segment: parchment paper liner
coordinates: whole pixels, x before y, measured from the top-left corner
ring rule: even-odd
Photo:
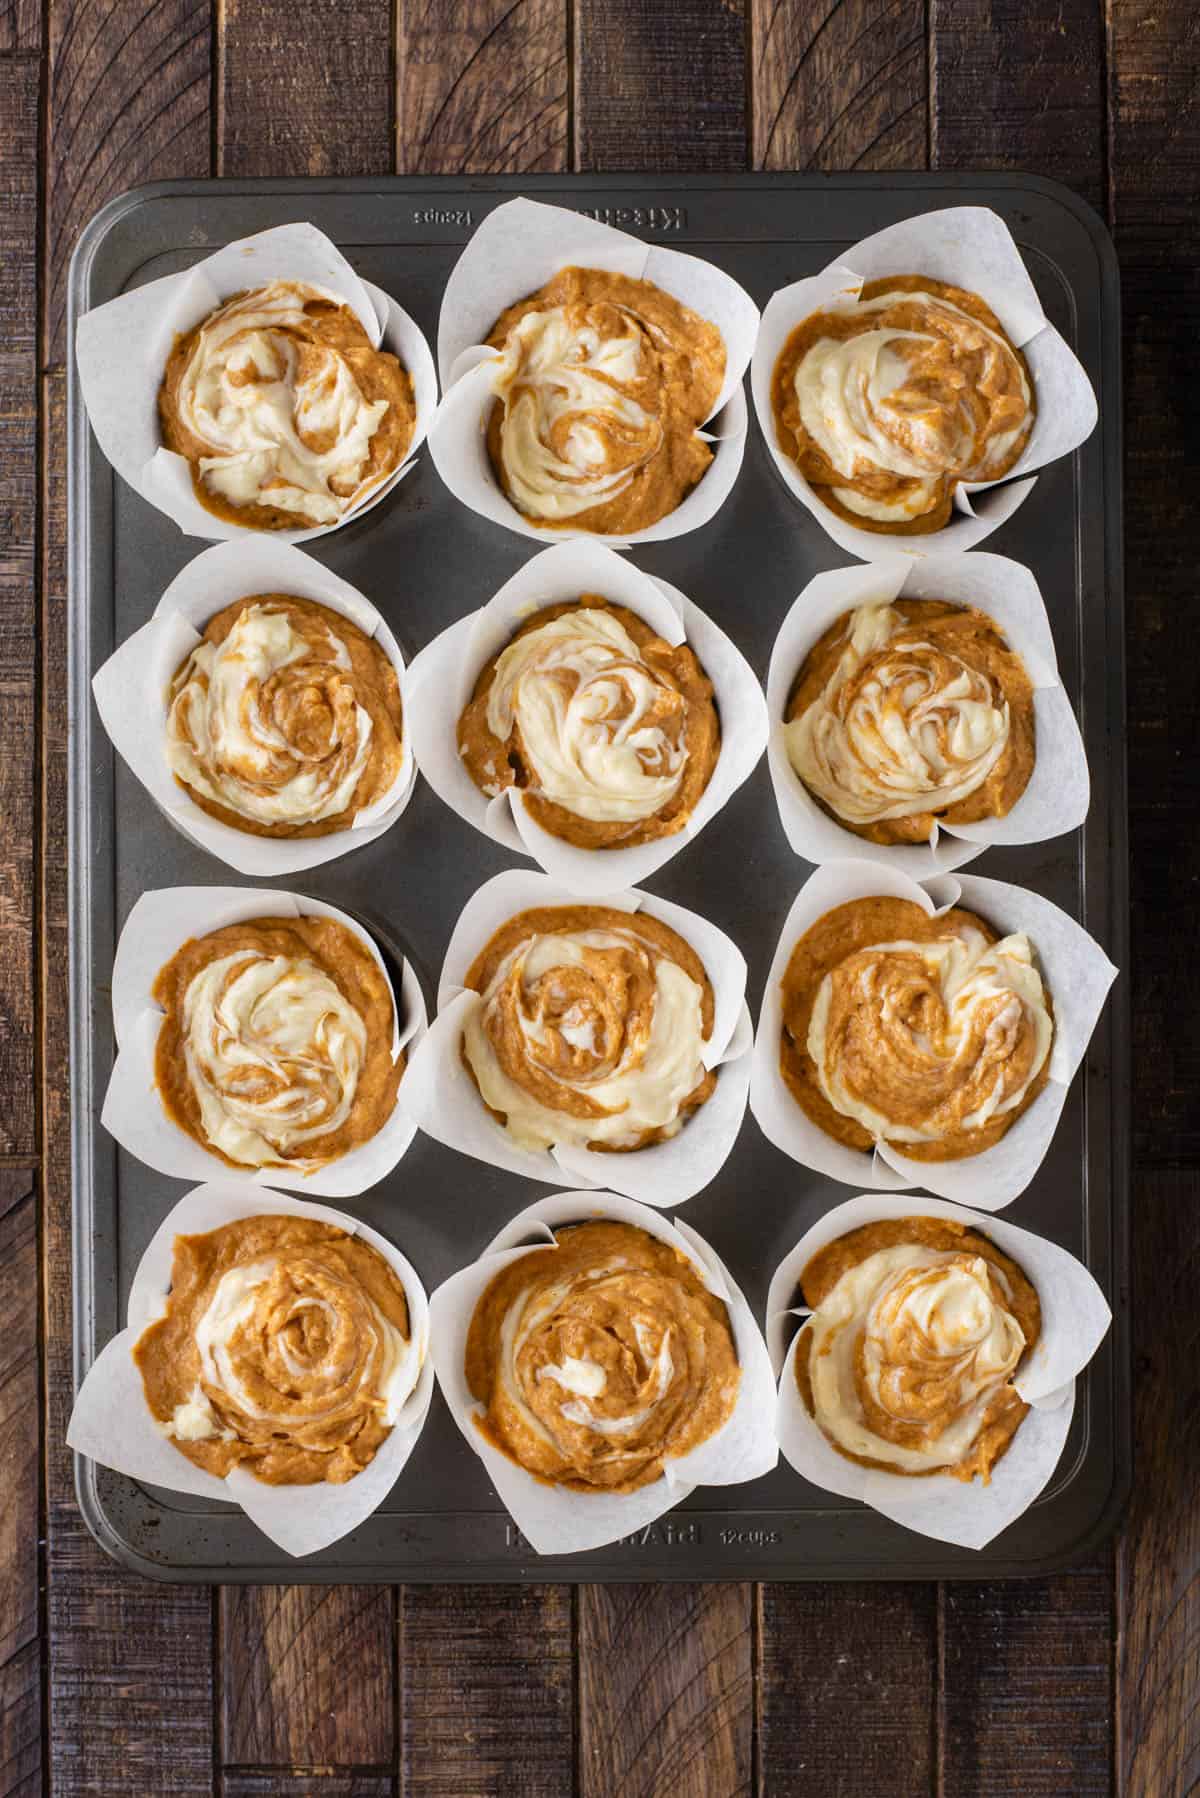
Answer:
[[[1024,1229],[920,1194],[911,1197],[866,1194],[844,1201],[817,1222],[782,1262],[771,1280],[767,1303],[767,1342],[779,1382],[778,1432],[784,1459],[809,1482],[841,1496],[857,1499],[920,1534],[978,1550],[1026,1510],[1049,1481],[1061,1456],[1074,1410],[1075,1381],[1107,1333],[1112,1316],[1098,1284],[1078,1260],[1062,1248]],[[836,1452],[807,1412],[796,1383],[794,1365],[799,1334],[792,1321],[811,1315],[803,1306],[793,1306],[804,1267],[821,1248],[864,1224],[910,1216],[954,1219],[984,1234],[1018,1263],[1037,1289],[1042,1310],[1042,1335],[1013,1384],[1032,1407],[985,1485],[976,1480],[969,1485],[944,1473],[913,1478],[863,1467]]]
[[[898,1191],[924,1186],[951,1201],[970,1199],[976,1210],[997,1211],[1013,1201],[1036,1174],[1056,1129],[1069,1086],[1081,1062],[1117,970],[1087,932],[1051,901],[1018,886],[960,873],[938,876],[920,885],[893,866],[861,861],[828,862],[810,877],[788,913],[768,976],[753,1054],[750,1108],[768,1140],[801,1164],[854,1187]],[[940,1162],[916,1162],[889,1144],[878,1145],[872,1155],[835,1141],[806,1116],[784,1083],[779,1065],[783,1010],[780,983],[797,940],[824,914],[844,902],[875,896],[892,896],[917,902],[932,917],[956,903],[977,913],[1001,935],[1027,931],[1053,1004],[1055,1025],[1048,1084],[996,1145],[973,1156]]]
[[[549,1194],[522,1210],[490,1243],[478,1260],[443,1283],[430,1299],[431,1353],[441,1391],[462,1434],[481,1459],[497,1494],[537,1553],[558,1554],[599,1547],[651,1523],[686,1497],[698,1485],[735,1485],[768,1473],[777,1463],[774,1380],[765,1343],[745,1299],[715,1251],[691,1228],[612,1192],[589,1190]],[[487,1285],[508,1262],[530,1252],[530,1239],[544,1236],[552,1253],[552,1227],[602,1217],[636,1226],[683,1252],[703,1276],[705,1286],[728,1306],[741,1368],[741,1381],[735,1409],[725,1426],[691,1452],[668,1463],[662,1478],[632,1494],[584,1493],[539,1481],[486,1440],[472,1420],[480,1408],[470,1394],[464,1375],[465,1344],[475,1306]]]
[[[311,1555],[351,1532],[380,1506],[402,1472],[422,1430],[433,1393],[433,1366],[428,1352],[429,1322],[425,1290],[413,1266],[388,1240],[362,1222],[333,1209],[283,1197],[266,1189],[219,1181],[196,1187],[181,1198],[158,1228],[141,1259],[131,1287],[126,1326],[100,1353],[79,1389],[66,1437],[73,1450],[136,1480],[168,1489],[237,1504],[267,1537],[291,1556]],[[264,1214],[306,1217],[335,1224],[377,1249],[401,1279],[409,1305],[410,1338],[422,1359],[418,1376],[392,1430],[368,1466],[347,1483],[284,1487],[265,1484],[245,1469],[235,1468],[223,1479],[198,1468],[163,1435],[145,1401],[142,1378],[130,1352],[147,1326],[164,1314],[171,1281],[174,1236],[205,1233],[237,1220]]]
[[[901,221],[863,240],[820,272],[777,291],[766,306],[751,366],[751,388],[760,426],[783,482],[841,548],[867,562],[892,554],[918,558],[962,552],[985,538],[1016,511],[1033,486],[1033,472],[1080,446],[1095,427],[1098,407],[1087,375],[1059,332],[1047,321],[1015,241],[997,213],[983,207],[953,207]],[[1025,354],[1035,390],[1037,413],[1028,444],[1013,468],[999,481],[957,484],[952,520],[940,530],[914,535],[867,531],[846,521],[822,502],[793,459],[779,447],[771,401],[771,383],[778,358],[791,331],[805,319],[873,279],[918,273],[977,293],[990,305],[1013,344]]]
[[[114,746],[166,816],[183,835],[245,876],[280,877],[328,862],[379,837],[398,819],[410,800],[417,770],[411,749],[404,659],[392,631],[373,604],[356,589],[296,547],[257,533],[203,550],[181,570],[162,595],[149,621],[124,642],[94,676],[92,686],[99,715]],[[242,831],[207,814],[173,776],[165,751],[169,685],[174,673],[201,640],[204,627],[215,614],[236,599],[277,591],[321,604],[351,620],[377,642],[397,672],[402,702],[401,766],[388,792],[358,813],[352,827],[312,838],[273,838]]]
[[[352,931],[368,948],[389,982],[395,1015],[392,1061],[404,1048],[411,1054],[425,1033],[427,1018],[423,994],[412,966],[404,959],[398,1000],[379,952],[367,931],[346,913],[320,900],[280,890],[231,887],[173,887],[144,893],[132,908],[118,942],[112,975],[113,1024],[118,1050],[101,1114],[101,1124],[131,1153],[159,1172],[181,1179],[212,1178],[222,1185],[253,1189],[266,1186],[322,1197],[351,1198],[377,1183],[396,1165],[411,1143],[416,1128],[398,1104],[373,1138],[308,1175],[279,1166],[239,1170],[209,1151],[167,1116],[154,1082],[154,1056],[163,1012],[150,995],[156,975],[186,940],[231,924],[268,916],[334,918]]]
[[[767,742],[767,713],[758,679],[729,637],[680,591],[644,573],[604,545],[581,539],[557,544],[534,556],[478,611],[450,626],[414,659],[406,679],[405,704],[416,759],[435,791],[459,816],[501,844],[537,861],[546,873],[584,897],[635,885],[653,874],[691,841],[753,771]],[[457,725],[482,670],[536,610],[586,594],[596,593],[637,613],[658,635],[673,646],[688,641],[713,684],[721,729],[720,751],[710,782],[684,827],[676,834],[625,849],[584,849],[568,843],[541,827],[527,810],[523,792],[510,788],[491,801],[472,781],[458,752]]]
[[[441,478],[458,499],[486,517],[540,543],[579,536],[615,546],[670,539],[695,529],[714,516],[735,482],[744,452],[747,416],[741,383],[752,353],[759,323],[758,309],[739,284],[712,263],[656,244],[652,245],[568,209],[519,198],[498,206],[484,219],[464,249],[445,287],[439,321],[437,357],[445,396],[430,431],[430,451]],[[639,532],[600,534],[564,526],[550,529],[530,522],[507,500],[496,478],[486,451],[485,432],[493,397],[491,364],[499,355],[483,341],[505,309],[541,288],[559,269],[570,266],[597,268],[652,282],[717,326],[726,346],[726,378],[702,436],[713,443],[714,459],[700,481],[672,512]]]
[[[896,867],[918,880],[953,869],[978,856],[989,845],[1033,842],[1053,838],[1080,826],[1088,813],[1090,783],[1086,754],[1070,701],[1059,680],[1054,643],[1042,595],[1032,572],[1019,562],[984,552],[914,561],[897,557],[817,574],[787,613],[773,649],[766,685],[769,720],[768,765],[784,831],[795,854],[816,865],[830,859],[863,858]],[[1006,817],[969,824],[936,826],[930,845],[881,845],[859,838],[822,809],[804,786],[788,758],[784,718],[792,687],[809,651],[840,615],[866,603],[889,602],[898,597],[948,600],[986,612],[1023,662],[1034,688],[1036,759],[1026,790]]]
[[[437,404],[437,381],[432,355],[420,328],[394,299],[357,275],[331,241],[312,224],[293,222],[228,244],[188,270],[161,278],[93,309],[78,321],[75,350],[82,393],[91,427],[108,461],[136,492],[168,515],[186,534],[220,541],[264,535],[258,529],[216,517],[196,499],[188,461],[162,446],[156,400],[175,337],[192,329],[233,294],[280,278],[310,283],[335,294],[355,312],[374,345],[395,353],[412,378],[416,412],[412,439],[402,463],[337,523],[264,533],[277,542],[296,543],[326,535],[373,507],[407,474],[429,430]]]
[[[750,1076],[751,1020],[744,1000],[746,964],[739,950],[725,934],[695,913],[640,891],[613,892],[596,901],[631,913],[642,909],[680,934],[700,955],[714,990],[714,1027],[703,1054],[705,1067],[721,1069],[714,1092],[672,1138],[637,1151],[606,1153],[563,1144],[543,1153],[520,1148],[485,1107],[460,1052],[463,1021],[479,998],[462,984],[473,960],[495,932],[515,914],[534,907],[581,904],[579,897],[541,873],[515,869],[497,875],[476,891],[460,915],[446,952],[437,997],[438,1013],[405,1072],[400,1103],[426,1134],[463,1153],[524,1176],[558,1186],[565,1174],[582,1187],[615,1187],[647,1205],[668,1209],[693,1196],[713,1179],[731,1152],[743,1119]]]

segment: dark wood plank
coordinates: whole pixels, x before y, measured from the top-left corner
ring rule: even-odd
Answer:
[[[0,53],[35,51],[40,47],[42,31],[42,8],[38,0],[0,0]]]
[[[581,1586],[579,1594],[579,1789],[583,1798],[733,1798],[751,1792],[753,1720],[753,1588],[748,1584],[699,1584]]]
[[[1111,1791],[1114,1604],[1111,1556],[1096,1565],[1050,1579],[1004,1584],[948,1583],[943,1589],[943,1648],[944,1670],[942,1790],[969,1793],[975,1798],[1009,1798],[1018,1789],[1025,1798],[1104,1798]]]
[[[1142,1172],[1136,1178],[1133,1290],[1136,1353],[1135,1462],[1137,1477],[1119,1552],[1118,1737],[1125,1798],[1182,1798],[1200,1783],[1200,1518],[1195,1471],[1200,1450],[1200,1339],[1190,1281],[1200,1261],[1200,1170]]]
[[[222,1718],[220,1750],[223,1763],[248,1765],[379,1766],[392,1762],[396,1744],[393,1665],[394,1611],[392,1590],[377,1586],[246,1587],[223,1587],[220,1601]]]
[[[273,1768],[268,1770],[236,1768],[223,1770],[220,1787],[221,1798],[394,1798],[395,1780],[391,1773],[355,1771],[349,1772],[314,1769],[289,1772]]]
[[[291,0],[216,0],[218,23],[218,76],[217,161],[219,174],[286,176],[370,175],[390,172],[392,164],[392,39],[389,7],[374,0],[336,0],[336,4],[297,7]]]
[[[1104,15],[1099,0],[930,0],[931,165],[938,168],[1013,169],[1048,174],[1069,184],[1098,207],[1104,204]]]
[[[399,1672],[401,1723],[400,1791],[408,1798],[561,1798],[572,1789],[573,1740],[572,1604],[568,1587],[558,1585],[538,1587],[402,1587]]]
[[[0,709],[5,720],[5,750],[0,760],[0,1155],[31,1155],[36,1151],[32,1069],[34,1054],[34,981],[33,977],[34,849],[35,724],[34,720],[37,385],[36,367],[37,177],[39,66],[35,58],[0,58],[0,294]]]
[[[41,1728],[41,1672],[39,1643],[32,1641],[0,1667],[0,1791],[8,1798],[39,1798],[44,1789]]]
[[[926,167],[928,143],[926,24],[923,0],[821,0],[819,5],[796,5],[787,0],[750,0],[752,88],[751,162],[753,167],[771,169],[909,169]]]
[[[0,1667],[35,1640],[39,1632],[39,1580],[40,1428],[38,1235],[33,1170],[27,1170],[15,1184],[24,1187],[26,1197],[6,1207],[0,1219],[0,1316],[5,1320],[0,1340],[0,1463],[5,1473],[0,1488]]]
[[[59,373],[44,381],[45,487],[42,637],[44,650],[42,808],[45,829],[41,902],[42,1092],[44,1126],[43,1265],[45,1270],[47,1414],[45,1452],[47,1503],[48,1748],[56,1798],[98,1798],[102,1795],[154,1794],[156,1798],[207,1798],[213,1787],[212,1595],[207,1588],[157,1585],[132,1577],[108,1559],[93,1541],[77,1510],[65,1430],[73,1392],[71,1357],[71,1241],[67,1045],[65,839],[66,652],[65,571],[65,380]]]
[[[65,279],[70,255],[81,227],[102,204],[128,188],[160,178],[210,174],[211,13],[209,0],[47,0],[49,58],[46,259],[44,298],[47,360],[51,365],[64,359]]]
[[[815,1791],[846,1793],[886,1789],[891,1798],[926,1798],[934,1790],[938,1619],[936,1587],[927,1584],[813,1585],[763,1584],[760,1588],[759,1700],[761,1709],[759,1758],[763,1790],[773,1798],[804,1798]],[[967,1788],[945,1788],[956,1795]]]
[[[578,8],[573,72],[576,166],[582,169],[678,171],[740,170],[746,166],[747,148],[745,15],[742,7],[723,0],[676,0],[665,6],[645,5],[642,0],[607,0]]]
[[[403,173],[478,173],[554,171],[568,166],[567,7],[564,0],[397,0],[396,169]]]

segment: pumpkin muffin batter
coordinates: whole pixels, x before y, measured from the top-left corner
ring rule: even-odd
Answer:
[[[562,1141],[599,1150],[633,1150],[676,1135],[690,1114],[713,1093],[717,1076],[703,1065],[703,1048],[713,1029],[714,992],[699,956],[678,934],[652,917],[597,905],[534,908],[516,915],[493,936],[469,970],[464,983],[481,997],[464,1022],[462,1056],[486,1106],[520,1146],[539,1151]]]
[[[416,412],[411,379],[395,355],[374,347],[354,310],[320,288],[295,281],[276,281],[230,298],[191,331],[176,338],[157,399],[164,445],[190,462],[196,499],[218,518],[255,529],[295,529],[339,523],[401,464],[412,437]]]
[[[724,1425],[735,1407],[741,1375],[727,1307],[706,1288],[696,1266],[668,1244],[626,1223],[599,1220],[559,1229],[555,1248],[538,1248],[505,1267],[484,1291],[471,1320],[465,1358],[466,1383],[484,1411],[475,1421],[489,1441],[537,1478],[581,1491],[633,1492],[661,1477],[666,1462],[696,1448]]]
[[[867,1224],[826,1246],[808,1263],[801,1277],[803,1302],[814,1312],[801,1331],[795,1357],[795,1376],[804,1404],[833,1447],[848,1460],[900,1475],[920,1476],[944,1472],[969,1483],[977,1474],[985,1485],[1029,1409],[1011,1382],[1042,1333],[1038,1293],[1018,1265],[985,1237],[956,1221],[920,1216]]]
[[[393,1060],[394,1008],[387,978],[362,940],[336,919],[306,916],[297,918],[265,917],[224,927],[186,942],[157,975],[152,994],[165,1011],[156,1046],[155,1079],[167,1115],[211,1152],[237,1167],[281,1166],[308,1173],[370,1140],[390,1117],[404,1065],[403,1054]]]
[[[1013,468],[1032,433],[1036,404],[1028,366],[985,301],[976,294],[921,275],[895,275],[865,283],[859,295],[814,313],[793,329],[777,361],[771,387],[778,444],[797,464],[821,501],[839,516],[865,530],[893,534],[917,534],[941,529],[950,519],[956,484],[997,480]]]
[[[1041,1092],[1048,1078],[1053,1026],[1051,1001],[1034,964],[1032,945],[1022,932],[1000,939],[982,918],[959,907],[931,919],[916,902],[881,896],[849,902],[827,912],[798,940],[783,976],[782,1077],[802,1110],[827,1134],[850,1147],[868,1151],[884,1140],[914,1160],[939,1161],[974,1155],[994,1145]]]
[[[495,402],[487,425],[488,452],[500,484],[519,513],[538,526],[623,534],[645,528],[672,512],[708,469],[713,451],[696,433],[714,410],[725,376],[726,351],[718,328],[651,283],[602,270],[568,267],[499,317],[486,342],[502,352],[494,373]]]
[[[879,844],[929,842],[937,822],[950,825],[1006,816],[1025,790],[1036,758],[1033,688],[1023,665],[986,613],[940,600],[897,599],[889,604],[869,604],[842,615],[818,640],[803,664],[787,705],[786,747],[792,767],[818,804],[853,834]]]
[[[530,815],[548,832],[583,848],[631,847],[681,830],[710,780],[720,749],[720,729],[711,685],[690,647],[668,645],[633,611],[587,593],[577,600],[546,607],[527,620],[482,672],[457,728],[461,760],[476,785],[491,797],[510,786],[524,790]]]
[[[202,811],[237,829],[263,837],[312,837],[351,828],[357,814],[383,797],[393,787],[402,765],[400,688],[395,668],[380,647],[351,620],[315,602],[279,593],[252,595],[226,606],[208,622],[201,642],[178,668],[171,683],[166,738],[167,756],[176,779]]]
[[[204,1234],[175,1237],[171,1287],[165,1315],[147,1327],[132,1351],[142,1377],[148,1407],[175,1447],[195,1465],[221,1478],[238,1465],[272,1486],[347,1482],[368,1465],[389,1434],[420,1373],[421,1350],[411,1339],[406,1295],[395,1272],[374,1248],[334,1225],[306,1218],[260,1214]]]

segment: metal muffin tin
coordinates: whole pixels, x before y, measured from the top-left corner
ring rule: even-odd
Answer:
[[[1031,497],[984,545],[1031,565],[1046,597],[1064,683],[1077,708],[1092,771],[1092,809],[1084,829],[1048,844],[988,850],[971,869],[1033,887],[1079,918],[1123,969],[1128,966],[1121,533],[1118,274],[1111,242],[1095,213],[1053,181],[1006,175],[749,176],[717,177],[558,177],[177,183],[146,187],[112,202],[84,230],[71,267],[71,318],[142,282],[182,269],[225,242],[286,221],[310,219],[336,241],[358,271],[398,297],[434,341],[441,288],[464,242],[490,208],[519,192],[583,210],[646,238],[691,250],[726,267],[759,302],[881,227],[918,212],[967,202],[993,207],[1013,230],[1048,316],[1077,351],[1100,396],[1100,426],[1078,452],[1041,472]],[[1050,1571],[1091,1549],[1114,1528],[1130,1483],[1128,981],[1116,984],[1043,1166],[1005,1218],[1058,1241],[1086,1262],[1113,1304],[1114,1326],[1083,1378],[1068,1445],[1053,1481],[1032,1508],[983,1551],[973,1553],[913,1535],[867,1509],[809,1486],[785,1464],[753,1485],[696,1491],[679,1509],[630,1540],[582,1555],[538,1559],[519,1536],[439,1397],[399,1485],[369,1522],[327,1550],[297,1563],[273,1547],[236,1508],[146,1487],[80,1459],[76,1479],[83,1516],[103,1547],[131,1569],[161,1579],[275,1581],[991,1577]],[[169,579],[202,548],[116,478],[90,434],[73,378],[70,390],[71,980],[76,1377],[122,1323],[130,1279],[150,1235],[182,1189],[119,1150],[97,1121],[114,1053],[108,989],[116,937],[133,902],[147,887],[232,883],[237,876],[172,830],[111,748],[91,705],[90,675],[149,614]],[[374,599],[410,657],[452,621],[482,604],[537,548],[455,503],[422,451],[417,468],[376,511],[305,548]],[[752,420],[744,468],[723,510],[698,532],[631,552],[640,566],[682,587],[732,636],[762,678],[784,612],[812,575],[848,559],[783,489]],[[431,999],[450,927],[469,894],[514,859],[462,822],[421,783],[406,815],[381,840],[291,882],[356,914],[391,952],[409,954]],[[704,913],[736,939],[750,962],[749,1001],[755,1010],[784,915],[810,869],[787,849],[764,763],[716,819],[648,884],[657,893]],[[533,1196],[528,1183],[420,1137],[386,1181],[345,1207],[394,1239],[433,1290]],[[796,1165],[766,1143],[750,1116],[720,1177],[681,1212],[725,1258],[761,1318],[770,1273],[804,1230],[851,1190]]]

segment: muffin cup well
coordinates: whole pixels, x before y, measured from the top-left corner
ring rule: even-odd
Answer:
[[[169,516],[185,534],[218,541],[266,535],[282,543],[297,543],[326,535],[362,515],[381,500],[414,465],[415,454],[428,433],[437,404],[437,380],[431,351],[415,321],[388,294],[359,278],[331,241],[312,224],[296,223],[277,227],[226,245],[190,269],[149,283],[86,313],[77,326],[75,354],[83,399],[91,427],[109,463],[141,496]],[[412,379],[416,412],[412,439],[401,464],[336,524],[267,532],[217,517],[196,499],[189,462],[162,445],[156,399],[175,338],[191,330],[232,295],[279,279],[305,282],[335,294],[355,312],[374,345],[396,354]]]
[[[376,1134],[363,1144],[306,1175],[281,1166],[237,1169],[206,1148],[167,1115],[155,1084],[155,1050],[164,1013],[151,994],[156,975],[186,941],[228,925],[269,916],[331,918],[341,923],[366,945],[390,984],[394,1015],[392,1061],[405,1049],[413,1051],[425,1034],[427,1019],[424,997],[410,962],[403,960],[398,999],[378,950],[366,929],[342,911],[319,900],[284,891],[233,887],[174,887],[144,893],[132,909],[119,938],[112,974],[113,1027],[118,1050],[101,1113],[101,1123],[128,1152],[159,1172],[180,1179],[207,1179],[242,1188],[273,1187],[326,1197],[353,1197],[377,1183],[396,1165],[412,1141],[416,1128],[398,1104]]]
[[[638,239],[569,209],[519,198],[499,205],[485,218],[464,249],[445,287],[439,320],[438,357],[444,396],[430,432],[430,450],[441,479],[464,504],[510,529],[543,542],[579,537],[616,546],[669,539],[693,530],[714,516],[735,482],[744,452],[747,417],[741,383],[753,350],[759,323],[758,309],[742,287],[711,262]],[[714,458],[704,476],[675,509],[653,525],[635,532],[603,534],[568,528],[547,529],[525,518],[506,498],[488,458],[484,434],[492,402],[492,364],[500,354],[483,342],[501,314],[571,265],[594,268],[652,282],[718,327],[727,350],[725,378],[715,407],[701,435],[713,443]]]
[[[272,541],[265,535],[211,546],[185,565],[162,595],[150,620],[121,645],[95,675],[92,685],[97,708],[111,742],[167,818],[186,837],[243,875],[277,878],[328,862],[379,837],[400,817],[411,797],[417,769],[410,742],[404,659],[392,631],[373,604],[355,588],[293,545]],[[352,621],[377,643],[397,672],[403,708],[400,769],[388,793],[358,813],[352,826],[323,836],[276,838],[243,831],[207,814],[174,777],[165,753],[169,685],[175,672],[200,641],[208,619],[236,600],[274,591],[316,602]]]
[[[917,880],[953,869],[981,854],[990,845],[1045,841],[1079,827],[1087,816],[1091,788],[1086,753],[1071,704],[1059,678],[1054,643],[1042,594],[1030,569],[1002,556],[980,552],[915,561],[899,558],[829,571],[815,576],[790,608],[774,645],[767,680],[768,765],[784,831],[795,854],[813,863],[859,857],[895,867]],[[1036,760],[1025,792],[1006,816],[969,824],[937,826],[930,845],[881,845],[859,837],[827,813],[810,794],[789,760],[785,734],[785,713],[792,688],[809,651],[840,615],[867,603],[889,603],[897,598],[946,600],[987,613],[1023,663],[1034,688]]]
[[[752,395],[761,430],[784,484],[834,541],[851,554],[868,562],[890,554],[917,558],[961,552],[982,541],[1015,511],[1033,487],[1033,472],[1078,447],[1090,434],[1097,420],[1096,399],[1085,371],[1058,331],[1047,321],[1015,241],[1000,216],[986,207],[953,207],[901,221],[860,242],[820,272],[776,291],[766,307],[751,367]],[[938,531],[909,535],[864,530],[831,511],[778,442],[771,396],[775,365],[793,329],[812,314],[859,292],[866,281],[903,274],[921,274],[977,293],[992,308],[1012,343],[1026,355],[1038,409],[1028,444],[1013,468],[998,481],[957,484],[952,521]]]
[[[978,1211],[997,1211],[1012,1202],[1034,1178],[1054,1135],[1070,1083],[1078,1069],[1117,971],[1091,935],[1052,902],[1016,885],[958,873],[918,883],[891,865],[864,860],[826,863],[809,878],[790,909],[769,972],[754,1045],[749,1107],[769,1141],[802,1165],[854,1187],[898,1192],[924,1186],[947,1200],[971,1203]],[[846,902],[884,895],[912,901],[933,918],[956,904],[976,912],[1001,935],[1027,931],[1053,1003],[1055,1025],[1047,1085],[996,1144],[975,1155],[952,1160],[923,1162],[906,1157],[893,1144],[878,1143],[873,1152],[858,1151],[830,1137],[803,1112],[782,1078],[780,1059],[783,1007],[780,983],[797,940],[828,911]]]
[[[1065,1444],[1074,1408],[1075,1382],[1107,1333],[1112,1316],[1098,1284],[1078,1260],[1059,1246],[1016,1226],[919,1194],[911,1197],[864,1194],[841,1203],[808,1230],[773,1275],[767,1299],[767,1343],[779,1381],[778,1430],[782,1454],[791,1467],[816,1487],[868,1504],[883,1515],[923,1535],[975,1549],[982,1548],[1029,1507],[1053,1475]],[[1012,1382],[1031,1408],[985,1485],[939,1474],[913,1478],[861,1466],[836,1452],[807,1411],[795,1380],[795,1360],[800,1333],[795,1323],[810,1314],[797,1300],[801,1273],[812,1257],[828,1244],[865,1224],[920,1215],[957,1221],[985,1235],[1018,1264],[1036,1287],[1042,1310],[1042,1333],[1031,1357]]]
[[[193,1495],[236,1503],[267,1537],[291,1556],[311,1555],[351,1532],[379,1507],[403,1471],[424,1425],[433,1391],[433,1365],[429,1353],[429,1317],[425,1290],[413,1266],[387,1239],[360,1221],[334,1210],[223,1180],[193,1188],[171,1209],[146,1248],[132,1282],[125,1327],[98,1355],[79,1390],[68,1427],[67,1442],[75,1451],[140,1482]],[[417,1361],[412,1388],[391,1431],[368,1466],[346,1483],[279,1487],[265,1483],[236,1466],[222,1479],[192,1464],[165,1436],[146,1403],[141,1376],[130,1352],[147,1326],[164,1314],[171,1281],[174,1237],[178,1234],[202,1234],[242,1219],[266,1214],[304,1217],[336,1225],[378,1250],[402,1282],[409,1307],[410,1338]]]
[[[721,808],[758,764],[767,740],[767,714],[758,678],[727,635],[677,589],[644,573],[602,544],[579,540],[554,545],[531,559],[478,611],[452,625],[414,658],[406,680],[405,701],[417,763],[436,792],[459,816],[504,846],[536,860],[546,873],[581,896],[595,896],[638,884],[671,860]],[[482,671],[538,609],[578,598],[593,592],[636,613],[668,644],[689,643],[712,683],[721,727],[721,745],[711,779],[684,827],[675,834],[625,849],[585,849],[568,843],[535,822],[519,789],[508,789],[490,801],[468,775],[457,746],[457,725]]]
[[[562,1143],[545,1152],[521,1148],[489,1113],[460,1054],[464,1020],[480,998],[463,984],[472,962],[497,930],[516,914],[535,907],[580,905],[579,896],[540,873],[508,870],[478,888],[461,913],[447,949],[438,991],[438,1013],[405,1072],[400,1104],[425,1133],[452,1148],[506,1170],[558,1186],[565,1175],[581,1186],[614,1187],[651,1207],[670,1208],[695,1195],[715,1177],[732,1150],[744,1116],[750,1075],[751,1021],[744,997],[747,966],[739,950],[724,933],[691,911],[638,891],[615,892],[595,900],[629,913],[642,910],[674,930],[699,954],[714,990],[714,1027],[703,1057],[705,1067],[721,1070],[712,1096],[689,1117],[676,1136],[641,1149],[609,1154]]]
[[[534,1550],[541,1554],[564,1554],[603,1546],[655,1521],[701,1485],[728,1486],[760,1477],[777,1465],[774,1380],[766,1345],[748,1305],[717,1254],[694,1230],[613,1192],[588,1190],[550,1194],[526,1207],[501,1230],[477,1260],[441,1285],[430,1299],[431,1353],[439,1384],[457,1426],[482,1461],[491,1484]],[[464,1370],[466,1341],[475,1306],[489,1283],[504,1266],[546,1243],[546,1252],[554,1253],[553,1227],[599,1218],[630,1224],[671,1245],[697,1268],[707,1289],[726,1302],[742,1371],[735,1409],[723,1427],[689,1453],[668,1463],[660,1479],[634,1493],[586,1493],[540,1481],[483,1437],[474,1420],[481,1409],[467,1386]]]

